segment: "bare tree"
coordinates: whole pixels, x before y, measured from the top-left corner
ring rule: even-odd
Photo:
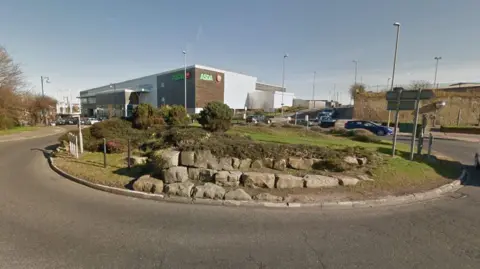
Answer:
[[[349,91],[351,98],[354,99],[355,95],[361,93],[365,93],[366,89],[366,88],[365,84],[359,83],[355,83],[350,86]]]
[[[431,88],[432,84],[428,81],[424,80],[416,80],[411,82],[409,86],[409,90],[420,90],[427,89]]]

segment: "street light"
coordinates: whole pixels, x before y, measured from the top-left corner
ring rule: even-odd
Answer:
[[[42,76],[41,77],[41,82],[42,98],[46,97],[45,96],[44,91],[44,83],[50,83],[49,78],[50,77]],[[42,109],[42,113],[45,120],[45,124],[48,125],[48,120],[46,115],[45,114],[45,109]]]
[[[358,61],[356,60],[351,61],[355,64],[355,74],[354,83],[357,84],[357,75]]]
[[[287,57],[288,59],[288,55],[286,52],[283,57],[283,64],[282,81],[282,94],[281,113],[283,117],[284,111],[284,101],[285,83],[285,61]]]
[[[186,66],[186,61],[187,53],[184,49],[183,53],[184,55],[184,100],[185,98],[184,103],[185,109],[187,112],[187,83]]]
[[[439,60],[443,59],[441,58],[443,57],[434,57],[434,58],[436,61],[435,73],[433,86],[435,89],[436,85],[437,77],[438,68]]]
[[[109,87],[112,89],[113,89],[113,108],[112,108],[114,113],[116,114],[116,103],[115,105],[116,101],[116,95],[115,97],[116,88],[116,84],[111,83]]]
[[[314,71],[313,78],[312,96],[313,106],[314,109],[315,107],[315,83],[316,75],[316,71]]]
[[[390,91],[393,91],[394,80],[396,64],[397,56],[398,45],[399,37],[400,23],[398,22],[396,22],[392,25],[395,26],[397,28],[396,41],[395,46],[394,59],[393,64],[393,68],[391,82],[391,86]],[[390,124],[391,112],[389,109],[388,118],[387,127],[390,127]],[[387,86],[388,88],[388,85]]]

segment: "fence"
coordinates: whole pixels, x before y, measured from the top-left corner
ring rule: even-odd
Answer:
[[[68,133],[69,147],[69,151],[74,157],[78,158],[79,156],[79,140],[77,136],[71,133]]]

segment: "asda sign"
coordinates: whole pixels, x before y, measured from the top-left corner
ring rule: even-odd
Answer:
[[[184,73],[180,73],[172,75],[172,80],[176,81],[180,80],[184,80],[185,76]],[[186,72],[186,76],[188,80],[191,76],[191,73],[190,72]]]
[[[213,81],[213,76],[209,74],[201,74],[200,76],[200,80],[211,81]]]

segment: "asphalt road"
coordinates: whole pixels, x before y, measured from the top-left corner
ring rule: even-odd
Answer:
[[[294,210],[211,206],[166,203],[129,198],[96,191],[61,178],[48,168],[42,152],[30,149],[41,148],[55,141],[55,137],[0,144],[0,268],[248,268],[466,268],[480,268],[480,188],[475,186],[475,174],[467,187],[463,188],[456,194],[439,200],[411,205],[365,209],[334,210],[306,209]],[[460,142],[436,141],[435,148],[471,165],[475,145]]]

